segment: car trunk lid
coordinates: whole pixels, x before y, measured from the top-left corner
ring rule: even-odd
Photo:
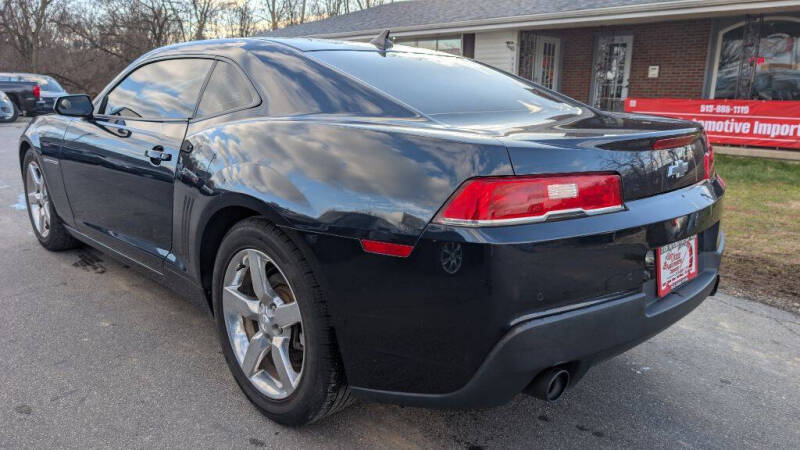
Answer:
[[[519,175],[584,172],[617,172],[622,178],[623,199],[630,200],[647,197],[689,186],[702,180],[704,176],[704,160],[705,142],[699,131],[687,130],[677,135],[646,135],[633,139],[608,142],[608,139],[586,138],[565,147],[551,143],[536,143],[517,140],[505,140],[515,173]],[[695,137],[692,143],[673,148],[656,150],[641,144],[664,137],[688,136]]]
[[[624,200],[631,200],[647,197],[689,186],[703,180],[705,173],[704,160],[706,141],[701,127],[695,123],[649,116],[605,113],[586,108],[576,108],[580,113],[531,120],[514,112],[510,115],[496,114],[477,117],[455,115],[437,116],[436,120],[451,127],[496,135],[506,145],[515,175],[560,174],[587,172],[615,172],[621,176]],[[659,141],[668,145],[660,149]]]

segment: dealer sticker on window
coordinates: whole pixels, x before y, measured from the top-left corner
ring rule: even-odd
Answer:
[[[666,245],[656,249],[656,259],[658,262],[657,277],[658,291],[658,296],[663,297],[682,284],[696,277],[698,273],[697,256],[697,235],[692,237]]]

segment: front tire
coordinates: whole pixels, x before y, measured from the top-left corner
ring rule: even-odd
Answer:
[[[311,423],[346,406],[350,399],[322,291],[308,262],[287,235],[263,218],[251,218],[238,223],[227,233],[218,251],[214,267],[213,298],[218,334],[226,361],[237,383],[250,401],[272,420],[286,425],[295,426]]]
[[[12,100],[11,104],[12,110],[12,115],[8,117],[4,118],[0,118],[0,123],[12,123],[16,121],[19,115],[19,110],[14,102]]]
[[[25,189],[25,196],[28,213],[34,233],[41,245],[50,251],[61,251],[76,248],[80,244],[65,228],[62,221],[56,212],[49,195],[49,188],[41,164],[32,149],[28,149],[23,160],[23,177]]]

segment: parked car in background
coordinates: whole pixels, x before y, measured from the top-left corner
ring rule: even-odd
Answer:
[[[25,81],[4,81],[0,78],[0,91],[3,91],[15,106],[18,114],[31,115],[37,108],[37,103],[40,97],[40,88],[37,83]]]
[[[55,100],[61,96],[67,95],[67,93],[63,88],[53,77],[45,75],[26,73],[0,73],[0,83],[16,83],[20,82],[29,83],[34,83],[39,86],[39,94],[31,111],[32,114],[41,114],[52,113]]]
[[[18,110],[16,106],[6,94],[2,91],[0,91],[0,123],[6,123],[13,122],[17,119],[18,115]]]
[[[92,101],[85,94],[59,97],[53,114],[35,118],[20,139],[19,160],[33,232],[45,249],[64,250],[82,242],[102,249],[198,302],[214,315],[221,348],[234,378],[247,397],[270,418],[290,426],[310,423],[347,405],[351,397],[429,407],[484,407],[506,403],[523,390],[544,400],[555,400],[594,364],[633,347],[678,321],[716,291],[724,238],[720,229],[724,184],[715,172],[712,148],[699,124],[664,118],[602,112],[523,79],[458,56],[409,47],[324,40],[253,38],[194,42],[157,49],[135,60]]]

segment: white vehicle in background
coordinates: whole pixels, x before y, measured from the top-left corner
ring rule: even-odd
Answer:
[[[0,123],[8,123],[13,122],[17,119],[18,115],[18,110],[15,105],[6,94],[2,91],[0,91]]]

